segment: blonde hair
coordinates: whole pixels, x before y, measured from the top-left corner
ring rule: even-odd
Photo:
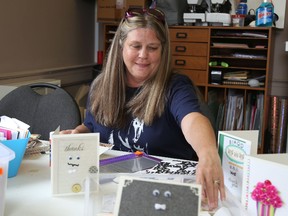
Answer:
[[[146,125],[151,125],[154,119],[160,116],[164,111],[166,99],[166,89],[171,76],[170,55],[170,43],[168,27],[166,23],[164,24],[152,16],[146,14],[123,19],[120,23],[111,45],[101,73],[99,75],[92,83],[90,94],[90,106],[91,111],[94,115],[97,122],[103,125],[111,127],[124,127],[129,116],[143,120]],[[149,28],[155,31],[157,37],[160,41],[162,46],[161,61],[158,70],[155,75],[148,79],[144,83],[140,88],[139,93],[127,103],[125,92],[126,87],[125,80],[125,67],[122,54],[123,44],[125,42],[128,33],[138,28]]]

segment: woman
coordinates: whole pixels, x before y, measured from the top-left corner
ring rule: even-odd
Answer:
[[[180,158],[199,161],[196,173],[196,181],[202,184],[211,209],[217,207],[219,190],[222,200],[225,196],[222,169],[217,151],[215,135],[209,120],[200,113],[199,104],[194,87],[189,79],[185,76],[174,73],[170,66],[170,42],[168,28],[164,15],[161,11],[154,9],[130,9],[126,13],[118,28],[112,43],[101,74],[92,82],[86,116],[83,124],[72,130],[62,131],[62,133],[78,133],[99,132],[101,142],[114,144],[115,150],[132,151],[140,150],[152,155]]]

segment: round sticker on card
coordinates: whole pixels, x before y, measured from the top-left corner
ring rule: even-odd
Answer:
[[[77,183],[78,184],[74,184],[72,187],[72,191],[75,193],[76,193],[80,192],[82,187],[81,186],[81,185]]]

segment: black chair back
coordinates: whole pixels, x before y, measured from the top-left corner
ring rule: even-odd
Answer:
[[[12,91],[2,98],[0,102],[0,116],[5,115],[9,117],[18,119],[30,125],[29,131],[33,134],[39,134],[41,135],[40,139],[47,140],[49,139],[49,132],[54,131],[59,125],[61,130],[74,128],[81,123],[81,117],[78,105],[74,98],[65,90],[57,85],[45,83],[38,83],[34,84],[21,86]],[[36,90],[40,90],[43,88],[48,88],[47,94],[39,94]]]

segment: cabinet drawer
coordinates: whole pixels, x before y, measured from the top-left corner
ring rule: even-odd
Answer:
[[[207,58],[205,57],[184,56],[183,56],[172,56],[172,66],[173,68],[184,69],[189,69],[202,70],[206,70],[207,66]]]
[[[209,38],[209,29],[186,29],[178,28],[180,29],[174,28],[176,29],[171,28],[170,30],[169,28],[170,36],[170,40],[173,41],[178,41],[201,42],[207,42],[208,44]]]
[[[206,43],[183,43],[171,42],[171,51],[172,55],[183,55],[200,56],[207,56],[208,54],[208,44]]]
[[[206,71],[196,70],[178,70],[179,73],[182,74],[186,75],[193,81],[195,85],[205,85],[206,83],[207,78],[207,74]]]

